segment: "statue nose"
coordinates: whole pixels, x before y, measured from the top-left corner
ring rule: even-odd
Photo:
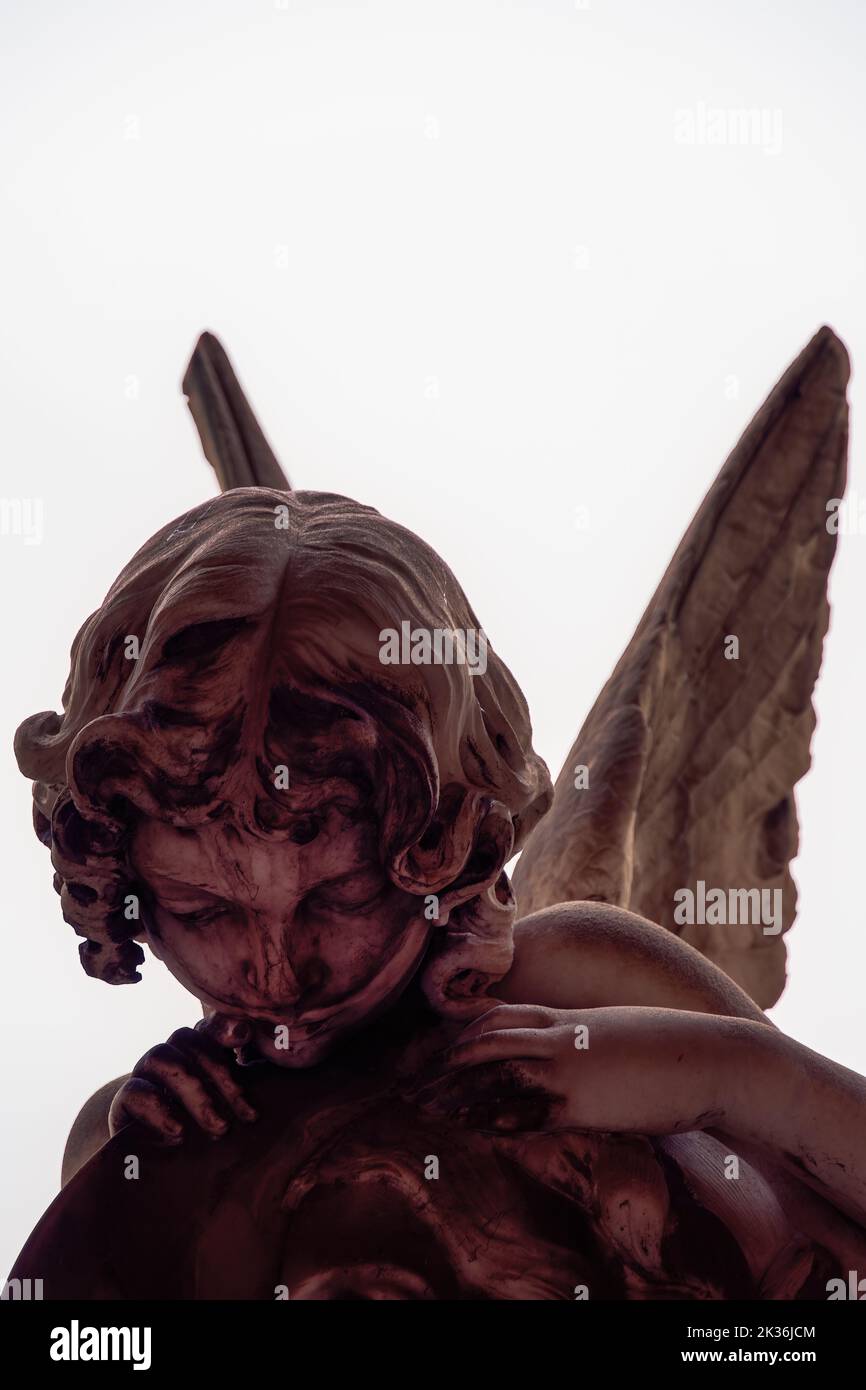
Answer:
[[[296,978],[303,998],[315,994],[324,988],[331,976],[331,970],[326,961],[318,956],[310,956],[296,967]]]
[[[282,924],[277,928],[271,928],[260,920],[253,940],[251,953],[242,963],[244,978],[252,990],[272,1001],[278,1001],[283,1006],[296,1004],[302,992],[300,984],[286,948],[285,935]]]
[[[252,962],[247,963],[246,977],[249,984],[257,990],[271,996],[278,995],[282,1002],[294,1004],[300,998],[301,990],[295,974],[287,960],[276,962],[267,962],[259,964]]]

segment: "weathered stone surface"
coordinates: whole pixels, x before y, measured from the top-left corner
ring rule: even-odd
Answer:
[[[674,924],[675,892],[703,880],[708,888],[781,890],[785,931],[794,921],[797,894],[788,868],[799,841],[793,788],[809,767],[814,715],[811,700],[829,617],[826,587],[837,539],[827,528],[827,503],[845,492],[848,355],[833,331],[822,327],[783,376],[734,449],[680,545],[626,650],[583,725],[556,784],[553,808],[531,837],[512,879],[522,915],[568,899],[598,898],[630,908],[682,935],[736,980],[765,1009],[776,1002],[784,986],[786,952],[782,935],[765,934],[762,924]],[[574,768],[589,768],[589,788],[574,788]],[[739,640],[739,659],[725,659],[725,637]]]
[[[158,1149],[132,1126],[115,1136],[66,1187],[39,1223],[10,1276],[43,1278],[45,1299],[475,1299],[774,1298],[785,1283],[787,1297],[823,1296],[823,1284],[839,1265],[814,1240],[794,1232],[756,1172],[745,1165],[738,1184],[720,1182],[719,1146],[706,1135],[683,1135],[669,1153],[665,1143],[613,1135],[492,1135],[429,1116],[412,1097],[414,1081],[435,1037],[421,1040],[412,1022],[409,1037],[370,1037],[342,1062],[290,1074],[259,1067],[249,1090],[263,1117],[215,1144],[199,1137],[175,1152]],[[138,1178],[129,1178],[130,1156],[138,1159]]]
[[[551,786],[518,684],[490,646],[483,672],[454,661],[382,661],[382,628],[478,631],[480,624],[453,574],[421,539],[352,499],[290,490],[219,345],[205,334],[185,379],[191,407],[224,494],[174,520],[138,551],[75,640],[62,713],[40,712],[20,726],[15,751],[33,786],[35,830],[50,849],[63,916],[80,938],[83,968],[108,984],[135,983],[146,945],[200,1003],[205,1019],[147,1050],[130,1075],[86,1105],[67,1146],[68,1183],[23,1250],[13,1277],[43,1279],[47,1298],[426,1298],[700,1298],[821,1298],[829,1279],[866,1266],[866,1082],[771,1029],[753,1001],[773,1002],[784,978],[784,945],[759,925],[689,926],[674,936],[673,895],[700,880],[714,889],[765,888],[784,897],[784,926],[793,918],[794,785],[808,764],[812,691],[827,621],[826,581],[834,545],[825,506],[844,486],[845,349],[822,329],[782,380],[726,465],[570,755],[550,815]],[[503,868],[525,844],[517,873],[522,917]],[[587,764],[589,788],[573,787],[573,765]],[[146,1133],[182,1144],[169,1151],[150,1148]],[[725,660],[725,642],[736,635],[739,659]]]

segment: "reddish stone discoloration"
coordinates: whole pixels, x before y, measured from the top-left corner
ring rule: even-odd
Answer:
[[[781,885],[790,926],[796,826],[790,790],[808,765],[812,694],[827,617],[826,578],[833,551],[823,505],[844,484],[846,355],[838,339],[823,329],[786,374],[727,463],[565,765],[550,817],[551,781],[533,748],[526,701],[491,647],[484,673],[459,664],[387,666],[378,658],[382,628],[480,629],[457,580],[423,541],[361,504],[327,494],[291,492],[218,343],[205,334],[184,380],[192,412],[225,494],[173,521],[137,553],[76,639],[62,711],[29,718],[15,740],[21,769],[34,780],[34,825],[51,852],[64,917],[81,937],[84,969],[113,984],[137,980],[145,942],[204,1007],[205,1021],[150,1050],[114,1094],[88,1107],[68,1150],[69,1183],[28,1242],[13,1273],[44,1278],[47,1297],[269,1298],[284,1284],[294,1298],[572,1298],[584,1284],[592,1298],[767,1298],[813,1296],[827,1273],[866,1262],[866,1179],[840,1139],[840,1117],[866,1111],[866,1087],[772,1031],[754,1002],[776,998],[785,951],[780,939],[689,934],[734,980],[670,933],[613,904],[631,904],[666,925],[671,888],[696,872],[723,885],[762,880]],[[757,642],[771,612],[778,681],[712,666],[713,643],[737,623]],[[790,1102],[805,1087],[827,1133],[814,1172],[794,1157],[802,1140]],[[148,1164],[148,1183],[124,1181],[121,1160],[132,1148]],[[503,866],[526,843],[517,874],[522,920]],[[569,783],[574,762],[591,767],[585,800]],[[150,1148],[141,1128],[184,1143],[171,1153]],[[729,1182],[723,1164],[742,1144],[741,1174]]]

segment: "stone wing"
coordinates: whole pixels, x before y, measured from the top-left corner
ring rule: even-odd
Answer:
[[[240,386],[232,366],[219,340],[212,333],[206,332],[199,338],[181,384],[200,437],[204,454],[216,473],[222,492],[241,487],[259,486],[288,491],[290,485],[267,440]]]
[[[562,901],[593,897],[625,906],[675,931],[726,971],[764,1008],[774,1004],[784,988],[786,950],[782,934],[796,917],[796,890],[788,868],[799,847],[794,787],[808,769],[815,718],[811,700],[829,619],[827,580],[837,541],[829,501],[842,496],[846,474],[848,356],[837,336],[824,326],[786,371],[735,447],[684,537],[622,658],[596,701],[558,777],[552,810],[533,832],[516,867],[514,886],[522,915]],[[688,901],[677,890],[699,891],[698,882],[725,893],[727,922],[680,923]],[[781,932],[768,917],[768,907],[781,904]],[[769,893],[759,905],[754,888]]]

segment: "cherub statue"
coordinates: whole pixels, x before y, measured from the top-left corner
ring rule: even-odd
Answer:
[[[347,497],[291,490],[216,339],[202,336],[183,385],[223,493],[167,525],[134,556],[74,641],[62,711],[26,719],[15,739],[20,768],[34,782],[35,830],[50,850],[64,917],[81,937],[84,970],[113,985],[138,981],[145,945],[202,1004],[203,1020],[159,1045],[87,1103],[69,1136],[62,1193],[18,1258],[17,1273],[55,1269],[55,1289],[85,1297],[152,1295],[155,1285],[177,1297],[397,1297],[825,1298],[850,1269],[866,1270],[866,1081],[783,1035],[763,1014],[784,986],[784,930],[794,918],[795,784],[808,766],[813,688],[828,620],[826,583],[835,543],[827,508],[845,487],[847,354],[833,332],[822,328],[784,375],[723,468],[575,744],[554,790],[532,743],[527,705],[448,568],[420,538]],[[751,905],[762,890],[780,895],[776,919],[679,921],[676,903],[700,882]],[[134,1135],[156,1137],[150,1185],[112,1181]],[[191,1230],[165,1244],[166,1211],[199,1213]],[[88,1253],[75,1251],[89,1211]],[[521,850],[512,890],[505,866]]]

